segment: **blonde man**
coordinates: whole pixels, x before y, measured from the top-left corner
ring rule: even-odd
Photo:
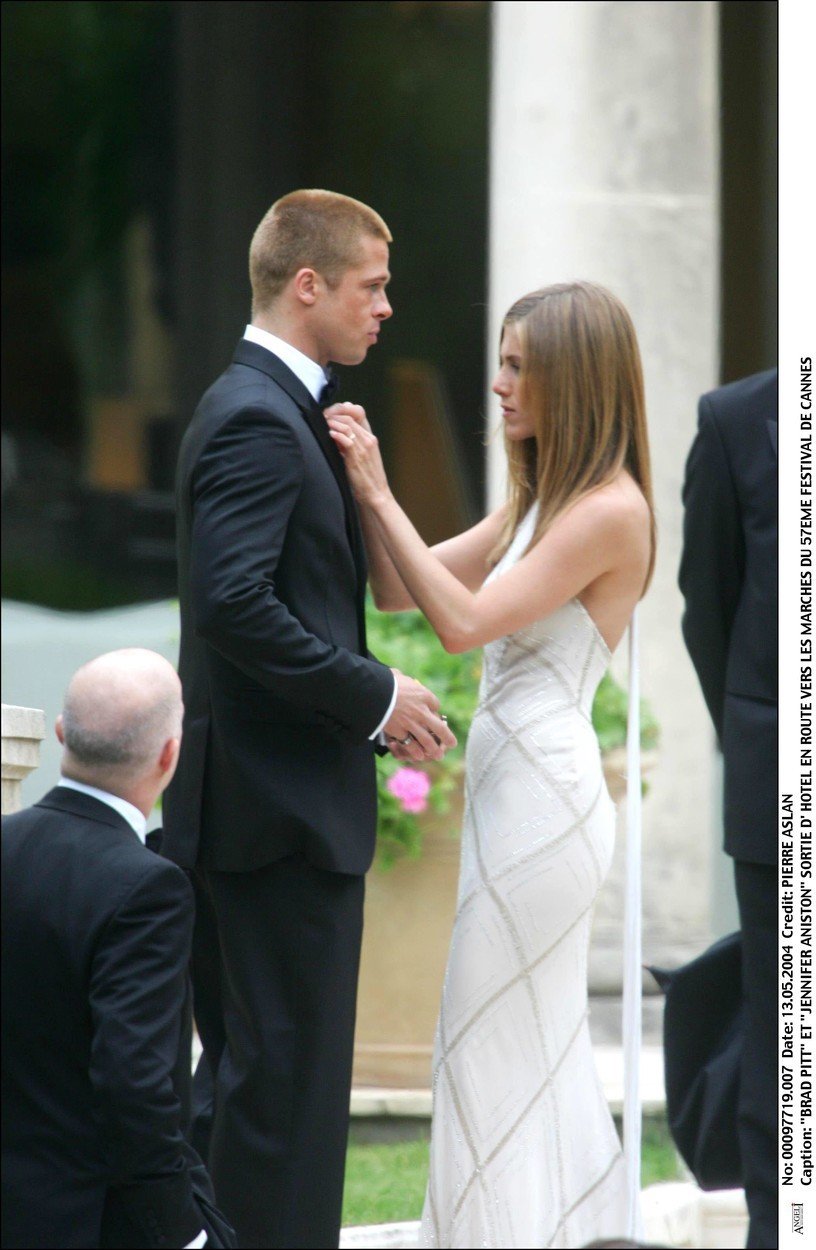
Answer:
[[[404,758],[438,758],[454,741],[429,690],[379,663],[367,652],[364,621],[365,557],[356,509],[323,415],[330,363],[361,364],[392,312],[387,296],[390,232],[379,214],[357,201],[328,191],[296,191],[275,203],[258,226],[249,251],[253,317],[229,367],[202,398],[182,446],[176,482],[182,628],[180,669],[186,707],[183,755],[165,806],[165,854],[195,872],[202,930],[211,922],[212,942],[198,941],[194,965],[198,1023],[216,1089],[210,1160],[217,1195],[246,1247],[337,1246],[339,1234],[365,872],[373,854],[376,808],[374,750],[381,735]]]

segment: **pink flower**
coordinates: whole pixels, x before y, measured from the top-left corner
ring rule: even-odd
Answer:
[[[430,779],[425,772],[409,767],[403,767],[389,778],[386,784],[389,791],[395,795],[400,802],[404,811],[411,813],[420,813],[427,809],[427,795],[431,784]]]

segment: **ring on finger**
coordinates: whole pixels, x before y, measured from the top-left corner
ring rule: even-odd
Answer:
[[[409,733],[406,737],[398,741],[403,745],[407,745],[411,743],[414,739],[413,735]]]

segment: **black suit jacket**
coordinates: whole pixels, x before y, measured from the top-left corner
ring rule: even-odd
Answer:
[[[192,889],[182,871],[145,848],[126,821],[105,803],[59,786],[32,808],[3,819],[2,840],[2,1200],[2,1245],[8,1247],[182,1246],[205,1226],[191,1192],[191,1175],[204,1169],[182,1138],[180,1105],[173,1089],[193,919]]]
[[[349,873],[366,872],[373,854],[376,806],[373,744],[368,739],[386,712],[393,690],[392,672],[367,654],[364,622],[365,562],[358,520],[340,456],[330,438],[322,413],[298,378],[270,351],[242,340],[228,369],[203,396],[181,446],[177,477],[177,529],[181,615],[180,674],[184,690],[185,724],[179,768],[164,801],[164,853],[186,868],[198,863],[220,871],[250,871],[298,850],[318,867]]]
[[[777,371],[773,370],[731,383],[700,398],[698,432],[687,462],[684,492],[685,516],[680,586],[685,598],[683,633],[723,750],[725,851],[737,858],[758,863],[776,863],[778,572]]]

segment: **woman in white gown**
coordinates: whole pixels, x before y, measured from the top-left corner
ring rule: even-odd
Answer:
[[[596,687],[650,578],[654,560],[654,525],[641,369],[635,333],[627,312],[612,294],[590,283],[571,283],[539,290],[515,303],[504,322],[494,391],[500,398],[511,477],[508,502],[466,533],[428,550],[390,493],[375,440],[360,408],[340,404],[326,414],[360,506],[376,602],[388,611],[418,605],[450,652],[484,646],[483,682],[467,745],[465,814],[458,902],[435,1047],[430,1175],[419,1244],[435,1247],[573,1247],[626,1231],[626,1201],[621,1150],[594,1064],[587,1020],[587,957],[593,905],[611,863],[615,823],[590,714]]]

